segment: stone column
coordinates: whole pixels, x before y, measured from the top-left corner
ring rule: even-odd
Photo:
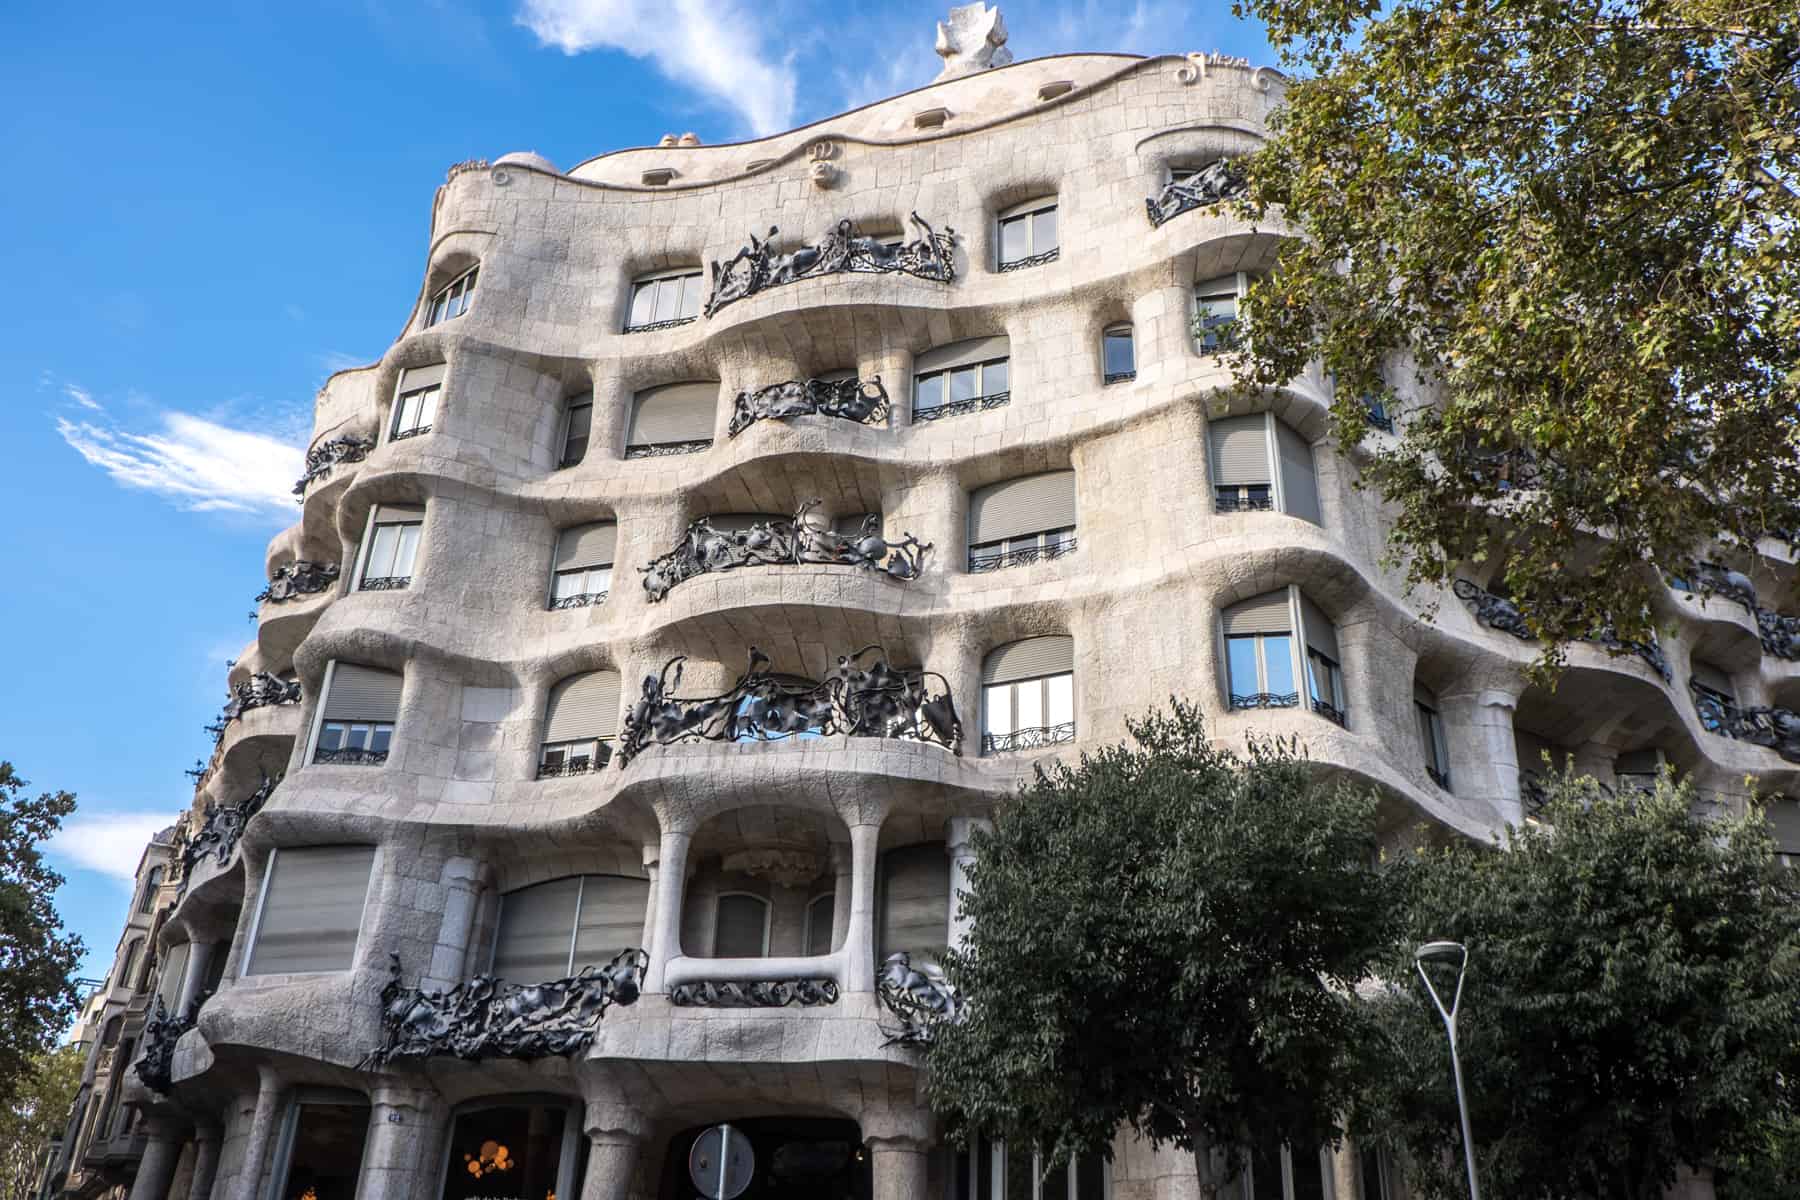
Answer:
[[[991,823],[984,818],[954,817],[949,822],[946,850],[951,859],[949,909],[947,945],[954,949],[960,949],[965,945],[969,924],[962,913],[957,894],[968,890],[968,869],[975,857],[971,842],[971,834],[976,829],[991,829]]]
[[[199,1124],[195,1130],[194,1137],[196,1150],[192,1175],[187,1200],[209,1200],[218,1168],[222,1131],[216,1124]]]
[[[443,1100],[434,1090],[388,1082],[377,1084],[371,1091],[370,1124],[365,1147],[358,1200],[404,1200],[416,1194],[427,1194],[435,1190],[438,1181],[423,1178],[437,1163],[439,1142],[443,1134]]]
[[[1363,1189],[1360,1180],[1359,1148],[1350,1139],[1346,1138],[1328,1150],[1330,1158],[1333,1193],[1337,1200],[1355,1200],[1366,1195],[1372,1199],[1380,1193],[1374,1188]]]
[[[581,1200],[627,1200],[631,1195],[645,1139],[644,1117],[637,1110],[615,1103],[589,1100],[586,1105],[582,1130],[589,1140],[589,1152],[585,1176],[581,1184]]]
[[[483,891],[483,865],[475,859],[455,856],[446,862],[440,874],[440,881],[445,888],[445,902],[437,938],[428,969],[420,983],[421,987],[444,990],[454,987],[466,977],[469,946]]]
[[[679,953],[682,905],[691,833],[685,829],[665,828],[660,839],[658,876],[654,890],[655,928],[649,951],[650,956],[643,989],[647,993],[665,992],[664,978],[668,961]]]
[[[1473,692],[1440,696],[1450,757],[1451,788],[1456,795],[1487,800],[1500,820],[1516,826],[1524,820],[1513,722],[1520,691],[1500,688],[1486,688]]]
[[[654,940],[656,928],[655,922],[658,909],[657,900],[657,886],[660,858],[660,847],[646,844],[642,850],[642,859],[649,885],[646,901],[645,918],[639,947],[648,952]]]
[[[148,1125],[148,1139],[131,1187],[129,1200],[168,1200],[169,1189],[178,1164],[182,1147],[182,1139],[172,1127],[163,1121],[154,1119]]]
[[[847,992],[872,992],[874,988],[874,895],[880,825],[874,824],[853,824],[850,828],[852,867],[850,918],[845,941],[847,968],[843,989]]]
[[[848,933],[851,907],[853,902],[852,873],[853,868],[851,848],[848,843],[833,842],[829,845],[834,881],[833,925],[830,948],[835,952],[844,946]]]
[[[893,1137],[871,1137],[866,1140],[870,1150],[873,1188],[873,1200],[927,1200],[927,1151],[924,1141],[914,1138],[897,1136]]]
[[[219,945],[217,941],[191,942],[180,991],[171,1014],[178,1017],[186,1015],[199,996],[208,970]]]
[[[255,1109],[245,1141],[243,1158],[232,1196],[234,1200],[259,1200],[272,1142],[287,1094],[287,1090],[278,1074],[267,1065],[258,1068],[259,1085]]]

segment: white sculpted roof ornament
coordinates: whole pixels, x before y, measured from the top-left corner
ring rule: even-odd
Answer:
[[[936,52],[945,62],[934,83],[955,79],[1011,63],[1014,56],[1004,47],[1008,36],[999,8],[989,9],[985,1],[951,8],[947,20],[937,23]]]

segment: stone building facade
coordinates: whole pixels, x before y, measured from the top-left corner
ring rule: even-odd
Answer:
[[[961,935],[953,898],[974,830],[1041,759],[1122,738],[1126,719],[1178,693],[1199,703],[1220,740],[1294,734],[1317,762],[1380,790],[1388,833],[1483,836],[1524,817],[1541,751],[1624,782],[1669,761],[1723,802],[1793,771],[1756,715],[1800,699],[1800,674],[1768,644],[1755,603],[1669,593],[1660,646],[1577,646],[1556,694],[1527,685],[1536,648],[1508,631],[1510,607],[1474,572],[1426,615],[1381,563],[1385,515],[1326,437],[1330,382],[1315,372],[1262,395],[1238,391],[1223,360],[1238,297],[1287,231],[1246,225],[1218,203],[1283,93],[1277,73],[1212,56],[1069,55],[1007,64],[1004,26],[976,12],[939,32],[946,76],[930,86],[755,143],[704,147],[688,134],[559,170],[535,153],[457,165],[433,199],[416,304],[381,362],[332,376],[320,393],[297,523],[270,543],[257,639],[236,660],[218,747],[181,833],[156,946],[170,997],[148,1080],[126,1092],[146,1141],[131,1200],[385,1200],[389,1197],[670,1200],[698,1195],[689,1161],[733,1158],[711,1129],[728,1122],[753,1158],[747,1191],[903,1200],[1175,1200],[1194,1193],[1189,1161],[1122,1138],[1115,1156],[1038,1179],[1027,1153],[942,1147],[923,1095],[909,1006],[941,1003],[928,959]],[[1262,1154],[1248,1186],[1253,1200],[1399,1197],[1380,1160],[1346,1148]],[[1371,412],[1371,446],[1407,415]]]

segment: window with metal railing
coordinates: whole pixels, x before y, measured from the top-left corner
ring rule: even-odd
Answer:
[[[424,327],[428,328],[463,315],[469,310],[478,275],[479,266],[474,266],[458,276],[434,295],[428,307]]]

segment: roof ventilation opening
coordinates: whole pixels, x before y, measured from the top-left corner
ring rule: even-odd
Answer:
[[[941,128],[945,123],[951,114],[947,108],[937,107],[917,112],[913,119],[915,127],[921,129],[930,129]]]
[[[1070,80],[1059,80],[1041,84],[1037,91],[1037,98],[1041,101],[1047,101],[1062,96],[1073,90],[1075,84]]]
[[[642,172],[641,181],[644,186],[660,187],[668,185],[675,177],[677,173],[674,168],[650,168]]]

